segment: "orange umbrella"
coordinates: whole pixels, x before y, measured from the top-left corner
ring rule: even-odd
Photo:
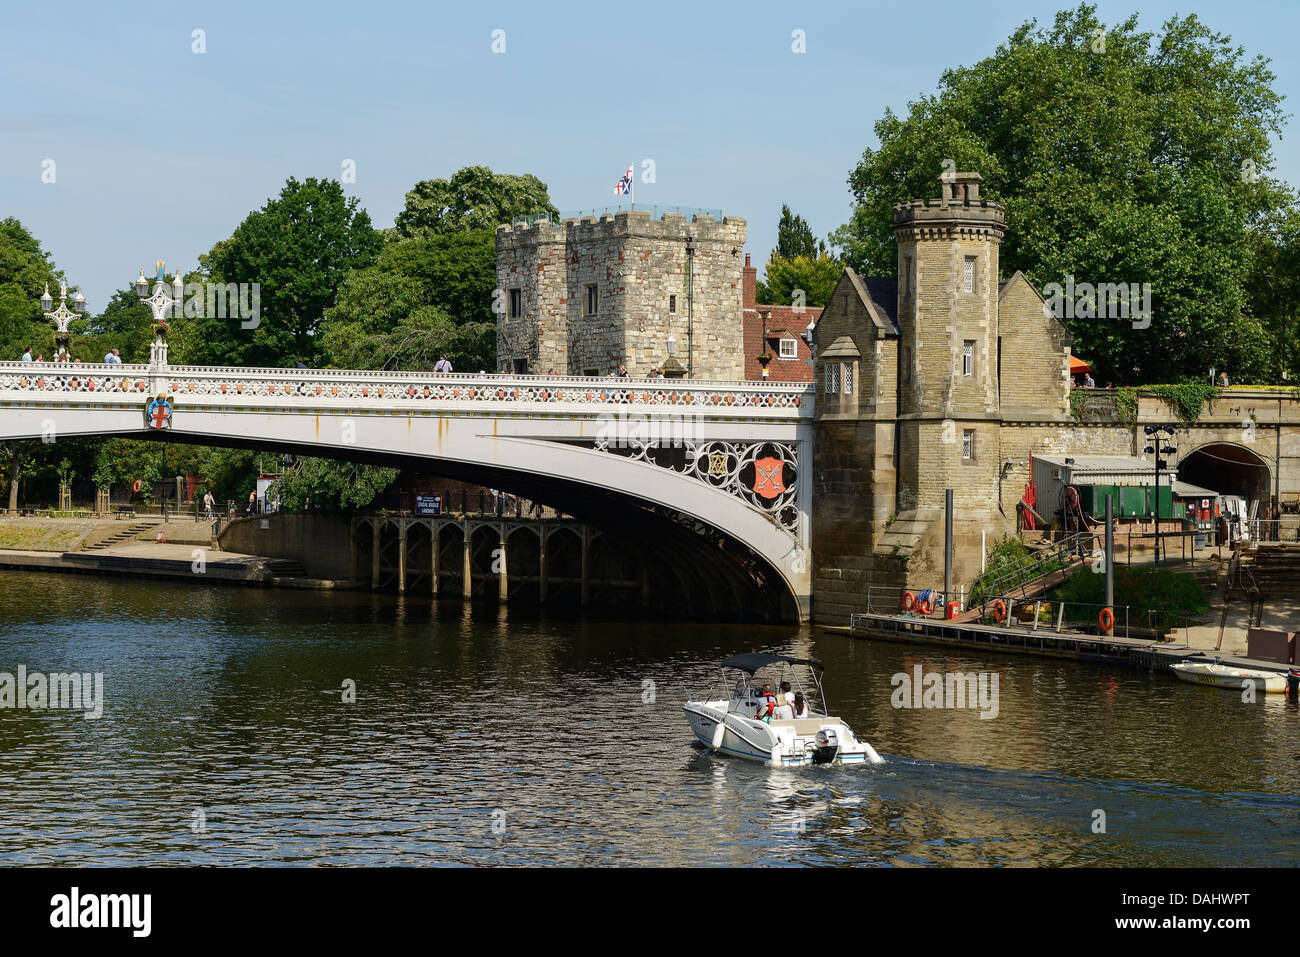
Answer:
[[[1081,374],[1092,371],[1090,365],[1083,360],[1074,356],[1070,356],[1070,372],[1072,375],[1077,374]]]

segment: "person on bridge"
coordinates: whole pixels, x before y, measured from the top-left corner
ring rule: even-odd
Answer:
[[[22,362],[32,362],[33,360],[31,346],[26,347],[21,359]]]
[[[435,373],[449,373],[453,372],[452,366],[445,355],[440,355],[439,359],[436,363],[434,369]]]

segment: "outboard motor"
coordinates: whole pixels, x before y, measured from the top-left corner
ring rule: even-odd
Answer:
[[[837,755],[840,747],[837,733],[831,729],[822,729],[817,732],[815,739],[816,745],[812,754],[812,763],[816,765],[832,763]]]

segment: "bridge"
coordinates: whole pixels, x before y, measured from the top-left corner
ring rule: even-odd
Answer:
[[[768,607],[764,617],[805,621],[810,611],[810,532],[813,390],[805,385],[682,380],[203,367],[170,365],[162,342],[149,365],[0,363],[0,441],[108,436],[277,451],[413,469],[493,487],[552,504],[570,515],[621,529],[623,541],[660,548],[669,563],[699,561],[728,586],[739,602]]]

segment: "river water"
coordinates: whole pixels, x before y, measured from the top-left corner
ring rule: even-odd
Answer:
[[[1012,657],[981,659],[830,635],[805,627],[691,625],[510,616],[507,610],[358,593],[276,591],[0,571],[0,672],[103,672],[105,708],[97,721],[74,711],[0,709],[0,864],[305,864],[354,865],[500,864],[1217,865],[1300,865],[1300,717],[1295,704],[1271,694],[1249,705],[1239,695],[1106,666]],[[708,754],[695,746],[680,709],[687,692],[707,692],[727,654],[768,648],[824,661],[830,707],[887,758],[879,768],[781,770]],[[998,712],[894,708],[891,676],[920,664],[926,672],[993,671],[999,676]]]

